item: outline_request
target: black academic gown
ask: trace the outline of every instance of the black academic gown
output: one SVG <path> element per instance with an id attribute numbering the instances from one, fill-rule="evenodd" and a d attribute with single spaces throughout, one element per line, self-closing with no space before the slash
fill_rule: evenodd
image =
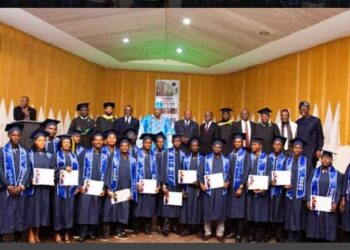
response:
<path id="1" fill-rule="evenodd" d="M 256 136 L 264 139 L 262 143 L 263 147 L 263 151 L 267 153 L 268 154 L 272 152 L 272 140 L 274 136 L 280 136 L 280 132 L 277 125 L 276 124 L 271 122 L 267 125 L 265 125 L 261 123 L 257 124 L 256 129 Z"/>
<path id="2" fill-rule="evenodd" d="M 99 116 L 96 121 L 96 130 L 101 132 L 105 132 L 109 130 L 115 129 L 115 120 L 114 115 L 112 118 L 108 118 L 108 119 L 103 116 Z"/>
<path id="3" fill-rule="evenodd" d="M 8 196 L 7 187 L 9 183 L 5 174 L 5 170 L 3 148 L 0 148 L 0 212 L 0 235 L 8 234 L 16 232 L 21 232 L 26 230 L 25 217 L 25 211 L 27 207 L 25 203 L 26 197 L 25 193 L 18 197 L 13 197 L 9 195 Z M 27 170 L 25 175 L 24 175 L 22 183 L 17 184 L 22 185 L 27 188 L 29 186 L 30 172 L 29 156 L 27 153 Z M 20 171 L 20 155 L 17 149 L 13 154 L 14 161 L 15 167 L 15 173 L 18 178 Z"/>
<path id="4" fill-rule="evenodd" d="M 81 144 L 84 148 L 88 148 L 91 147 L 91 134 L 93 131 L 95 127 L 95 122 L 92 118 L 88 117 L 85 119 L 80 118 L 82 117 L 77 117 L 72 120 L 72 121 L 69 128 L 68 133 L 72 134 L 74 130 L 81 132 Z"/>
<path id="5" fill-rule="evenodd" d="M 226 142 L 222 150 L 224 155 L 227 157 L 228 155 L 232 150 L 232 143 L 231 143 L 233 127 L 233 121 L 228 122 L 220 121 L 217 123 L 220 128 L 220 133 L 221 139 L 222 139 Z"/>
<path id="6" fill-rule="evenodd" d="M 199 127 L 198 123 L 192 120 L 190 120 L 189 125 L 186 126 L 185 124 L 185 120 L 179 120 L 177 121 L 176 121 L 174 126 L 175 130 L 175 133 L 179 133 L 182 134 L 183 137 L 190 138 L 194 136 L 199 136 Z M 190 153 L 190 148 L 188 144 L 186 144 L 182 143 L 181 148 L 182 151 L 186 154 Z"/>

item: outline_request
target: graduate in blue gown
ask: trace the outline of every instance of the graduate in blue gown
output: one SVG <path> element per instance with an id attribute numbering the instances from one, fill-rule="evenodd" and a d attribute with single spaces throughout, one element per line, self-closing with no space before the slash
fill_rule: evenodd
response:
<path id="1" fill-rule="evenodd" d="M 108 154 L 102 150 L 104 143 L 103 132 L 95 131 L 92 136 L 92 148 L 89 148 L 79 155 L 79 194 L 77 203 L 77 216 L 76 221 L 79 226 L 79 239 L 76 241 L 80 243 L 86 240 L 89 235 L 91 240 L 96 240 L 96 235 L 97 227 L 100 223 L 103 198 L 105 194 L 105 188 L 103 188 L 98 196 L 86 194 L 88 186 L 85 185 L 87 181 L 92 180 L 105 182 L 108 165 Z"/>
<path id="2" fill-rule="evenodd" d="M 30 162 L 28 152 L 19 144 L 22 134 L 23 124 L 16 122 L 17 123 L 8 124 L 4 130 L 8 132 L 9 142 L 4 145 L 4 147 L 0 148 L 0 229 L 0 241 L 2 241 L 2 236 L 8 234 L 15 234 L 15 242 L 24 242 L 25 233 L 26 227 L 24 219 L 25 219 L 25 196 L 23 192 L 25 189 L 29 187 L 30 167 Z"/>
<path id="3" fill-rule="evenodd" d="M 203 158 L 200 164 L 199 172 L 198 174 L 202 195 L 204 230 L 203 241 L 208 241 L 212 234 L 211 229 L 213 222 L 217 222 L 216 235 L 219 242 L 224 242 L 225 240 L 224 234 L 225 228 L 225 221 L 227 217 L 227 202 L 229 182 L 229 160 L 224 156 L 222 152 L 225 142 L 223 139 L 213 138 L 212 147 L 212 151 Z M 223 187 L 211 188 L 210 180 L 208 177 L 213 174 L 222 174 L 223 180 Z"/>
<path id="4" fill-rule="evenodd" d="M 231 141 L 233 150 L 228 156 L 230 164 L 229 179 L 231 185 L 230 186 L 228 196 L 228 217 L 231 221 L 231 225 L 233 236 L 235 236 L 235 243 L 241 243 L 243 239 L 245 230 L 246 210 L 246 202 L 247 196 L 246 185 L 251 166 L 251 160 L 250 155 L 243 146 L 243 143 L 246 137 L 246 133 L 235 133 L 232 137 Z"/>
<path id="5" fill-rule="evenodd" d="M 181 134 L 173 134 L 172 139 L 173 147 L 168 149 L 163 155 L 161 169 L 162 192 L 161 201 L 161 217 L 163 218 L 162 225 L 162 232 L 163 236 L 168 237 L 171 229 L 176 233 L 179 233 L 178 227 L 180 215 L 180 207 L 171 205 L 164 204 L 164 201 L 168 195 L 168 192 L 181 192 L 181 186 L 177 183 L 178 177 L 178 172 L 181 168 L 182 163 L 186 155 L 180 150 L 181 144 Z"/>
<path id="6" fill-rule="evenodd" d="M 112 161 L 110 163 L 106 184 L 107 188 L 107 196 L 104 202 L 103 209 L 102 222 L 107 223 L 114 224 L 115 228 L 114 237 L 119 238 L 127 238 L 127 235 L 124 229 L 129 220 L 131 205 L 130 207 L 131 199 L 137 202 L 136 181 L 136 160 L 130 153 L 131 140 L 126 137 L 121 137 L 119 140 L 119 149 L 114 152 Z M 112 199 L 117 199 L 115 192 L 119 191 L 129 189 L 131 194 L 128 200 L 113 204 L 112 203 Z"/>
<path id="7" fill-rule="evenodd" d="M 182 224 L 181 236 L 187 236 L 193 233 L 198 233 L 199 229 L 199 225 L 203 223 L 202 220 L 202 207 L 201 194 L 199 186 L 198 177 L 195 182 L 191 184 L 186 184 L 182 185 L 182 189 L 184 196 L 183 203 L 181 209 L 180 223 Z M 191 152 L 187 154 L 183 162 L 182 167 L 183 170 L 188 170 L 197 171 L 198 176 L 199 167 L 203 157 L 199 152 L 200 146 L 200 138 L 196 136 L 189 138 L 188 144 Z"/>
<path id="8" fill-rule="evenodd" d="M 342 237 L 344 242 L 349 242 L 350 240 L 350 204 L 349 200 L 350 196 L 350 163 L 347 167 L 347 168 L 343 177 L 342 192 L 342 196 L 340 205 L 341 219 L 341 223 Z"/>
<path id="9" fill-rule="evenodd" d="M 267 223 L 269 220 L 270 192 L 270 190 L 262 190 L 258 189 L 256 190 L 249 190 L 247 200 L 247 218 L 249 222 L 250 231 L 249 233 L 248 242 L 254 241 L 257 242 L 261 242 L 266 241 L 265 234 L 267 230 Z M 251 147 L 252 151 L 251 155 L 252 163 L 251 169 L 249 175 L 253 175 L 268 176 L 268 180 L 269 184 L 271 179 L 271 164 L 266 153 L 262 149 L 264 139 L 259 137 L 252 137 L 252 145 Z M 248 177 L 248 189 L 250 182 L 250 177 Z"/>
<path id="10" fill-rule="evenodd" d="M 55 191 L 53 195 L 53 219 L 55 235 L 55 241 L 59 243 L 62 242 L 62 233 L 64 236 L 64 241 L 69 244 L 70 240 L 69 231 L 73 227 L 74 223 L 74 206 L 75 196 L 77 189 L 76 185 L 72 186 L 68 186 L 64 184 L 65 178 L 65 174 L 69 174 L 73 171 L 79 171 L 79 165 L 78 158 L 71 150 L 71 135 L 61 135 L 57 137 L 60 139 L 58 146 L 58 150 L 56 154 L 55 184 Z M 62 172 L 65 171 L 66 173 Z"/>
<path id="11" fill-rule="evenodd" d="M 58 148 L 59 139 L 60 138 L 56 137 L 57 133 L 58 127 L 57 127 L 60 122 L 61 121 L 50 119 L 46 119 L 45 121 L 41 123 L 41 125 L 42 129 L 48 133 L 46 145 L 46 151 L 52 154 L 56 154 L 57 150 L 58 152 L 59 146 Z"/>
<path id="12" fill-rule="evenodd" d="M 269 238 L 272 236 L 274 236 L 277 242 L 284 242 L 284 235 L 283 227 L 285 207 L 285 193 L 283 187 L 279 185 L 278 187 L 276 184 L 276 180 L 272 175 L 271 181 L 270 198 L 270 208 L 269 217 L 270 225 L 268 229 L 267 236 Z M 269 154 L 269 159 L 271 166 L 271 171 L 285 171 L 285 165 L 287 157 L 283 151 L 287 138 L 280 136 L 274 136 L 272 143 L 272 153 Z"/>
<path id="13" fill-rule="evenodd" d="M 73 130 L 70 134 L 72 139 L 72 144 L 71 149 L 72 153 L 73 153 L 77 156 L 79 156 L 85 149 L 81 144 L 81 132 L 77 130 Z"/>
<path id="14" fill-rule="evenodd" d="M 341 197 L 342 183 L 342 174 L 336 170 L 336 168 L 332 165 L 334 153 L 324 150 L 321 155 L 321 166 L 315 169 L 310 177 L 306 192 L 307 206 L 309 210 L 307 214 L 307 227 L 306 234 L 307 238 L 318 241 L 326 241 L 335 242 L 337 239 L 338 216 L 337 211 Z M 316 201 L 312 196 L 321 196 L 330 198 L 332 203 L 330 212 L 325 212 L 314 210 L 316 205 Z"/>
<path id="15" fill-rule="evenodd" d="M 284 228 L 287 233 L 287 242 L 300 242 L 304 233 L 306 229 L 306 215 L 307 211 L 306 206 L 306 188 L 309 182 L 308 181 L 310 174 L 312 170 L 312 165 L 311 160 L 306 157 L 303 153 L 303 148 L 306 142 L 299 138 L 296 138 L 290 142 L 292 146 L 292 155 L 287 159 L 286 164 L 286 170 L 291 172 L 291 184 L 283 187 L 286 191 L 285 198 L 285 207 Z"/>
<path id="16" fill-rule="evenodd" d="M 27 199 L 26 203 L 27 207 L 26 214 L 26 223 L 28 227 L 28 238 L 30 243 L 37 243 L 41 242 L 39 235 L 39 229 L 42 227 L 46 227 L 51 225 L 51 198 L 52 186 L 44 185 L 38 185 L 36 184 L 39 178 L 37 174 L 40 174 L 37 169 L 50 169 L 54 170 L 56 167 L 56 156 L 46 151 L 46 146 L 48 133 L 40 128 L 38 130 L 34 131 L 31 137 L 33 140 L 33 146 L 31 151 L 29 152 L 31 165 L 31 174 L 32 184 L 28 190 L 27 188 Z"/>
<path id="17" fill-rule="evenodd" d="M 135 233 L 136 235 L 141 230 L 147 235 L 151 235 L 152 217 L 156 215 L 156 198 L 160 188 L 160 176 L 157 170 L 156 156 L 152 150 L 152 143 L 155 139 L 153 134 L 142 134 L 140 138 L 143 142 L 143 146 L 139 151 L 137 161 L 137 184 L 138 198 L 134 205 L 133 210 Z M 156 186 L 153 194 L 142 194 L 144 186 L 143 180 L 152 180 L 156 182 Z"/>

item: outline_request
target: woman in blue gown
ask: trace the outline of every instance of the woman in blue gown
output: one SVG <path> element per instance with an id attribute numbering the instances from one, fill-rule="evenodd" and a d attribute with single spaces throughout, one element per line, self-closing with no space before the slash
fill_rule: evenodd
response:
<path id="1" fill-rule="evenodd" d="M 340 206 L 341 217 L 342 223 L 341 221 L 342 237 L 344 242 L 349 242 L 350 240 L 350 204 L 349 200 L 350 196 L 350 165 L 349 163 L 346 170 L 343 178 L 342 191 L 342 196 Z"/>

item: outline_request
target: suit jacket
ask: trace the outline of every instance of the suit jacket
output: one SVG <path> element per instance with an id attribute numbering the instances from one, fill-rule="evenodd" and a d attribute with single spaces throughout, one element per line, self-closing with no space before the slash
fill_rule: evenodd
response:
<path id="1" fill-rule="evenodd" d="M 24 114 L 22 112 L 22 108 L 20 106 L 16 106 L 13 111 L 13 116 L 14 120 L 18 121 L 20 120 L 24 120 L 25 118 Z M 28 106 L 29 114 L 29 120 L 33 120 L 34 122 L 36 119 L 36 109 L 29 107 Z"/>
<path id="2" fill-rule="evenodd" d="M 131 117 L 130 124 L 126 123 L 125 120 L 125 116 L 124 116 L 115 120 L 115 129 L 118 133 L 119 135 L 124 134 L 125 131 L 131 128 L 135 130 L 136 130 L 137 134 L 138 134 L 140 124 L 138 119 Z"/>
<path id="3" fill-rule="evenodd" d="M 205 131 L 205 123 L 201 124 L 200 127 L 200 137 L 202 144 L 201 142 L 200 152 L 204 155 L 206 155 L 212 151 L 212 142 L 213 138 L 220 138 L 220 127 L 214 122 L 212 122 L 206 134 Z"/>
<path id="4" fill-rule="evenodd" d="M 198 123 L 192 120 L 190 120 L 190 122 L 188 126 L 186 128 L 185 124 L 185 120 L 180 120 L 176 121 L 174 126 L 175 130 L 175 133 L 179 133 L 183 134 L 183 137 L 190 138 L 194 136 L 199 136 L 199 127 Z M 189 153 L 190 152 L 189 147 L 190 146 L 186 144 L 182 144 L 181 147 L 181 148 L 185 153 Z"/>
<path id="5" fill-rule="evenodd" d="M 239 121 L 235 122 L 232 126 L 232 134 L 237 133 L 244 133 L 244 130 L 242 130 L 242 125 L 241 121 Z M 256 128 L 257 124 L 255 122 L 249 121 L 250 127 L 250 143 L 253 136 L 254 137 L 256 134 Z M 248 146 L 250 145 L 246 145 L 244 146 Z"/>
<path id="6" fill-rule="evenodd" d="M 293 122 L 294 121 L 289 121 L 289 122 L 291 129 L 292 134 L 292 138 L 293 140 L 296 136 L 297 130 L 297 123 Z M 279 129 L 281 136 L 282 134 L 282 123 L 281 121 L 277 123 L 277 125 Z M 288 150 L 289 146 L 289 143 L 288 138 L 286 142 L 286 143 L 284 147 L 285 150 Z M 285 131 L 285 133 L 284 137 L 286 137 L 287 139 L 287 131 Z"/>

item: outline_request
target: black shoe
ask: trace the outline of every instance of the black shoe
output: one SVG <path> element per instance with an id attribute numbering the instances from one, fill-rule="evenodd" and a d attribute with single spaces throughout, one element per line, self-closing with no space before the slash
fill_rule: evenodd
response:
<path id="1" fill-rule="evenodd" d="M 220 243 L 224 243 L 225 241 L 225 237 L 223 236 L 219 237 L 217 237 L 217 239 Z"/>
<path id="2" fill-rule="evenodd" d="M 87 239 L 84 237 L 80 237 L 75 241 L 78 243 L 82 243 Z"/>
<path id="3" fill-rule="evenodd" d="M 185 237 L 190 235 L 190 231 L 187 229 L 183 231 L 182 231 L 180 235 L 181 237 Z"/>
<path id="4" fill-rule="evenodd" d="M 202 237 L 203 242 L 204 241 L 208 241 L 210 238 L 210 236 L 204 235 Z"/>
<path id="5" fill-rule="evenodd" d="M 115 234 L 115 238 L 125 239 L 129 237 L 127 235 L 126 232 L 118 232 Z"/>
<path id="6" fill-rule="evenodd" d="M 162 231 L 162 234 L 164 237 L 168 237 L 169 235 L 169 231 Z"/>
<path id="7" fill-rule="evenodd" d="M 270 241 L 270 237 L 267 236 L 263 238 L 263 242 L 268 243 Z"/>
<path id="8" fill-rule="evenodd" d="M 109 234 L 105 233 L 104 233 L 101 238 L 101 241 L 107 242 L 109 238 Z"/>
<path id="9" fill-rule="evenodd" d="M 252 235 L 250 235 L 247 240 L 248 243 L 255 241 L 255 237 Z"/>
<path id="10" fill-rule="evenodd" d="M 134 229 L 132 234 L 134 235 L 138 235 L 140 233 L 139 229 L 135 229 L 135 231 Z"/>
<path id="11" fill-rule="evenodd" d="M 241 236 L 237 235 L 235 239 L 235 243 L 242 243 L 242 240 Z"/>
<path id="12" fill-rule="evenodd" d="M 279 243 L 283 243 L 286 241 L 281 237 L 276 237 L 276 241 Z"/>
<path id="13" fill-rule="evenodd" d="M 94 235 L 89 235 L 89 239 L 93 241 L 96 241 L 96 236 Z"/>
<path id="14" fill-rule="evenodd" d="M 145 229 L 144 233 L 147 235 L 152 235 L 152 233 L 150 229 Z"/>

